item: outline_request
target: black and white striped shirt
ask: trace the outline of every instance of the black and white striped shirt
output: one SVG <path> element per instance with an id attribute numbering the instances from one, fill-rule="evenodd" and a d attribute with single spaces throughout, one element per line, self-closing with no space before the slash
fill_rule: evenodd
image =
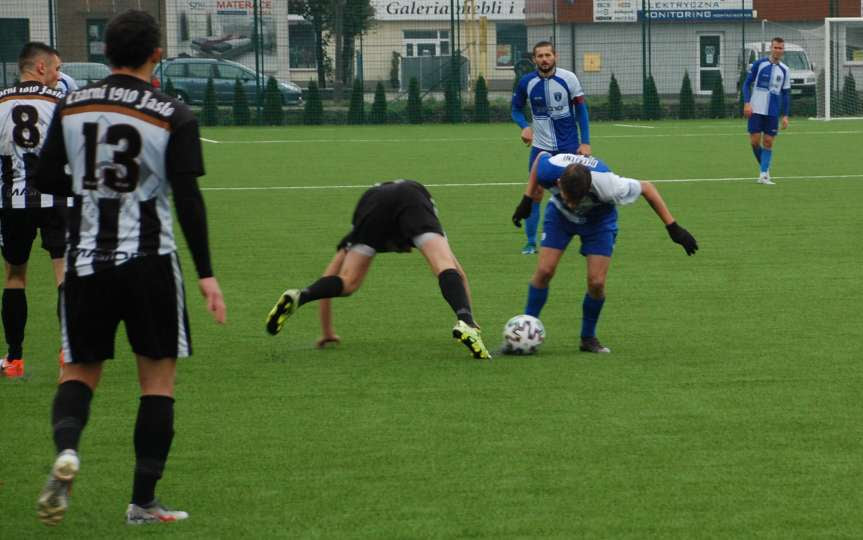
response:
<path id="1" fill-rule="evenodd" d="M 71 189 L 76 203 L 69 215 L 68 230 L 67 272 L 83 277 L 142 256 L 170 254 L 176 250 L 169 196 L 174 182 L 180 179 L 194 179 L 204 173 L 197 121 L 186 106 L 159 92 L 142 80 L 127 75 L 112 75 L 104 80 L 70 93 L 61 102 L 41 157 L 48 163 L 68 161 L 72 173 Z M 44 176 L 40 170 L 40 186 Z"/>
<path id="2" fill-rule="evenodd" d="M 67 205 L 67 198 L 43 194 L 38 191 L 33 184 L 33 176 L 35 172 L 39 153 L 45 141 L 47 132 L 59 101 L 63 94 L 40 83 L 32 81 L 26 81 L 0 92 L 0 207 L 17 209 L 43 208 Z"/>

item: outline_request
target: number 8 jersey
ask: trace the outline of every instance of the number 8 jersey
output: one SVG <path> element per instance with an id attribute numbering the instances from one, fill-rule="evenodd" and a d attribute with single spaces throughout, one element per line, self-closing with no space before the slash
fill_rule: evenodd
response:
<path id="1" fill-rule="evenodd" d="M 66 199 L 40 193 L 32 184 L 32 178 L 35 170 L 39 152 L 43 145 L 47 131 L 62 93 L 37 82 L 27 81 L 0 92 L 0 207 L 21 209 L 66 206 Z"/>
<path id="2" fill-rule="evenodd" d="M 98 83 L 70 93 L 60 104 L 41 157 L 47 163 L 68 162 L 72 175 L 70 192 L 75 196 L 75 206 L 69 213 L 67 271 L 82 276 L 120 265 L 137 257 L 168 254 L 176 251 L 169 197 L 173 181 L 204 175 L 197 121 L 186 106 L 156 91 L 147 83 L 134 77 L 115 74 Z"/>

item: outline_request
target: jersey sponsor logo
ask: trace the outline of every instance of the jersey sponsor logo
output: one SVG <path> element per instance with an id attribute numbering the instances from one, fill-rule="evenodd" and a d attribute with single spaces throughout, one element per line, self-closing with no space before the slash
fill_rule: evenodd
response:
<path id="1" fill-rule="evenodd" d="M 111 251 L 95 248 L 87 248 L 73 247 L 68 250 L 68 255 L 74 259 L 81 258 L 88 258 L 95 262 L 124 262 L 146 255 L 138 252 Z"/>
<path id="2" fill-rule="evenodd" d="M 561 158 L 561 159 L 569 164 L 576 163 L 581 164 L 587 167 L 592 169 L 597 167 L 599 163 L 598 159 L 590 156 L 586 156 L 579 154 L 562 154 L 558 156 Z"/>
<path id="3" fill-rule="evenodd" d="M 63 92 L 48 87 L 40 84 L 34 84 L 27 86 L 14 86 L 0 91 L 0 101 L 4 98 L 12 96 L 16 97 L 39 96 L 46 96 L 58 99 L 62 98 Z"/>

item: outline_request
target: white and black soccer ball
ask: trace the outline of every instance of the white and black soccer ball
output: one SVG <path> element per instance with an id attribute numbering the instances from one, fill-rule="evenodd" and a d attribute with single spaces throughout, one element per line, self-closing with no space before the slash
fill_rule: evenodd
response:
<path id="1" fill-rule="evenodd" d="M 538 351 L 545 339 L 545 329 L 543 324 L 538 318 L 524 314 L 513 316 L 506 324 L 503 331 L 504 345 L 504 352 L 510 354 L 532 354 Z"/>

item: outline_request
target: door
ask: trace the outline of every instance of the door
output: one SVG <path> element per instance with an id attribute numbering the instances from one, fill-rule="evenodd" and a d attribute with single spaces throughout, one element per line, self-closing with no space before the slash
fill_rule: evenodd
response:
<path id="1" fill-rule="evenodd" d="M 710 94 L 717 79 L 721 77 L 721 56 L 722 36 L 718 34 L 703 35 L 699 35 L 698 42 L 699 58 L 698 81 L 698 88 L 697 90 L 699 94 Z"/>

